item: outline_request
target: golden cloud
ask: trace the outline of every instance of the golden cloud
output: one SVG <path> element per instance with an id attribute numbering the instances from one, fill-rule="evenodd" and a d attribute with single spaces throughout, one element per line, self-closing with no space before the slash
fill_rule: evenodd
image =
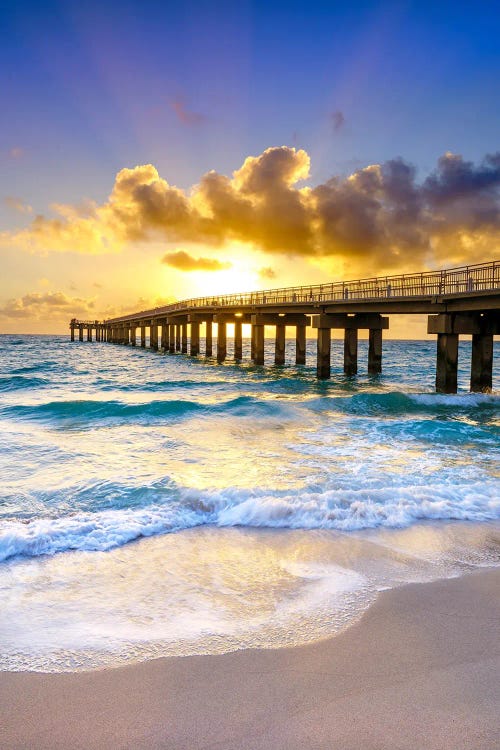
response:
<path id="1" fill-rule="evenodd" d="M 267 253 L 293 256 L 330 257 L 369 272 L 431 262 L 459 262 L 480 260 L 500 238 L 500 154 L 488 155 L 478 166 L 466 161 L 461 156 L 448 153 L 439 159 L 435 170 L 421 183 L 417 183 L 415 167 L 399 158 L 359 169 L 347 177 L 336 176 L 315 187 L 301 187 L 297 184 L 309 177 L 310 159 L 304 150 L 282 146 L 268 149 L 258 156 L 248 157 L 240 168 L 230 177 L 212 171 L 202 176 L 198 184 L 188 193 L 169 184 L 151 164 L 120 170 L 108 200 L 101 205 L 88 204 L 84 207 L 54 205 L 55 219 L 37 215 L 27 229 L 1 235 L 1 242 L 37 252 L 56 251 L 98 253 L 120 250 L 125 244 L 156 239 L 221 247 L 235 241 L 245 243 Z"/>
<path id="2" fill-rule="evenodd" d="M 165 254 L 161 260 L 162 263 L 183 271 L 216 271 L 229 269 L 233 265 L 229 262 L 223 262 L 216 259 L 201 257 L 196 258 L 181 250 Z"/>
<path id="3" fill-rule="evenodd" d="M 4 198 L 4 202 L 7 207 L 12 210 L 22 214 L 27 214 L 32 213 L 32 207 L 21 199 L 13 196 L 7 196 Z"/>
<path id="4" fill-rule="evenodd" d="M 0 317 L 13 319 L 26 318 L 38 320 L 47 318 L 54 319 L 67 319 L 70 314 L 79 315 L 83 317 L 95 318 L 95 298 L 87 299 L 79 297 L 69 297 L 61 291 L 41 293 L 35 292 L 28 293 L 21 297 L 9 299 L 4 305 L 0 306 Z"/>

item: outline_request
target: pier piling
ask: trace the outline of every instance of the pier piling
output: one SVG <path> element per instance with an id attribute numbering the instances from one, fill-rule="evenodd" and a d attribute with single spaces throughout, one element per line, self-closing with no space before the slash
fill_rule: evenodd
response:
<path id="1" fill-rule="evenodd" d="M 368 332 L 368 373 L 375 376 L 382 371 L 382 331 L 389 328 L 388 314 L 428 314 L 428 333 L 436 335 L 436 391 L 453 394 L 457 390 L 459 335 L 471 336 L 470 389 L 477 392 L 491 390 L 493 382 L 493 358 L 494 336 L 500 335 L 500 262 L 492 261 L 464 267 L 402 275 L 226 295 L 208 296 L 182 301 L 104 321 L 71 319 L 69 326 L 71 341 L 84 340 L 84 331 L 88 341 L 104 342 L 136 346 L 139 327 L 141 348 L 146 347 L 146 328 L 149 328 L 149 346 L 153 351 L 159 348 L 160 325 L 162 350 L 198 356 L 200 352 L 200 326 L 205 323 L 205 356 L 211 358 L 213 351 L 213 321 L 218 325 L 217 360 L 222 363 L 227 357 L 227 323 L 234 325 L 234 359 L 239 362 L 243 356 L 243 324 L 251 324 L 250 355 L 255 365 L 265 365 L 265 326 L 275 326 L 274 364 L 283 367 L 286 359 L 286 327 L 295 327 L 295 364 L 306 364 L 306 329 L 310 325 L 317 330 L 317 378 L 324 379 L 331 377 L 331 349 L 332 329 L 338 329 L 343 336 L 344 350 L 343 371 L 351 377 L 358 373 L 358 345 L 360 329 Z M 190 341 L 188 345 L 188 323 L 190 327 Z"/>

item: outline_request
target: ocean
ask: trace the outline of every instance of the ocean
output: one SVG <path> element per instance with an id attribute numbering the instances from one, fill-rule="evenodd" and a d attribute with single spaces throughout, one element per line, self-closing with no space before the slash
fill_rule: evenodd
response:
<path id="1" fill-rule="evenodd" d="M 68 336 L 2 336 L 0 343 L 0 669 L 54 672 L 100 669 L 168 655 L 220 653 L 243 648 L 268 648 L 295 645 L 327 637 L 354 622 L 385 588 L 451 576 L 500 562 L 500 379 L 498 352 L 493 394 L 468 394 L 470 342 L 460 343 L 459 394 L 434 394 L 435 342 L 384 341 L 383 374 L 366 375 L 367 345 L 360 341 L 358 377 L 342 375 L 342 341 L 332 342 L 332 380 L 320 382 L 315 378 L 315 341 L 308 340 L 308 366 L 254 367 L 248 360 L 249 341 L 245 339 L 241 365 L 102 343 L 70 343 Z M 272 363 L 274 342 L 266 339 L 266 360 Z M 287 341 L 287 362 L 294 362 L 294 342 Z"/>

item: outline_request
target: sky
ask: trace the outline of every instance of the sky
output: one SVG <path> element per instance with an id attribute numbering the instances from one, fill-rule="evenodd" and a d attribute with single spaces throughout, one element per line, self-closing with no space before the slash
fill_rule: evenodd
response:
<path id="1" fill-rule="evenodd" d="M 499 258 L 500 217 L 500 6 L 493 2 L 262 2 L 55 1 L 1 0 L 0 89 L 3 103 L 0 121 L 0 333 L 63 333 L 71 317 L 102 318 L 188 297 L 449 267 Z M 420 335 L 424 324 L 401 317 L 390 330 L 398 337 Z"/>

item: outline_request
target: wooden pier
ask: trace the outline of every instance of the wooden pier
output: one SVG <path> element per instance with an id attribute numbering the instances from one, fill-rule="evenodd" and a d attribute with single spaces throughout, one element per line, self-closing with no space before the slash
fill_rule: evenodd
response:
<path id="1" fill-rule="evenodd" d="M 70 320 L 71 341 L 78 333 L 78 340 L 99 341 L 145 347 L 149 328 L 149 347 L 155 351 L 200 356 L 200 334 L 204 329 L 205 357 L 213 357 L 213 323 L 217 323 L 216 356 L 218 363 L 227 359 L 227 323 L 234 324 L 234 360 L 242 360 L 242 324 L 251 324 L 251 358 L 256 365 L 264 365 L 264 326 L 275 326 L 275 365 L 285 365 L 285 336 L 287 327 L 294 327 L 296 332 L 295 363 L 301 365 L 306 364 L 306 330 L 309 325 L 317 330 L 317 378 L 326 379 L 331 376 L 331 332 L 335 329 L 344 331 L 344 373 L 354 376 L 358 370 L 358 331 L 368 330 L 368 373 L 376 374 L 382 371 L 382 331 L 389 329 L 389 314 L 428 314 L 428 333 L 437 334 L 436 391 L 454 394 L 457 390 L 458 342 L 460 334 L 472 336 L 470 391 L 486 392 L 492 388 L 493 336 L 500 334 L 500 261 L 436 271 L 236 294 L 200 297 L 103 321 Z"/>

